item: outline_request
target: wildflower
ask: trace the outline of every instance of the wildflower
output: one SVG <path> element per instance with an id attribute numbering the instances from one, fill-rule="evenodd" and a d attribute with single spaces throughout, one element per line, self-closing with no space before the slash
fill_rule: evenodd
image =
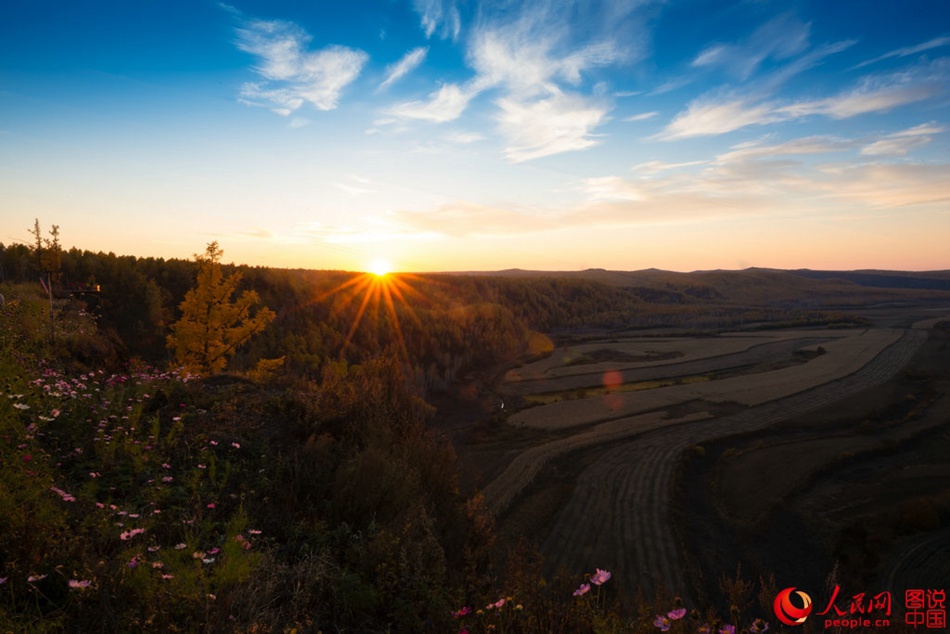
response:
<path id="1" fill-rule="evenodd" d="M 0 577 L 0 585 L 1 585 L 7 582 L 8 578 L 9 577 Z"/>
<path id="2" fill-rule="evenodd" d="M 202 561 L 205 565 L 208 565 L 214 562 L 215 560 L 215 558 L 203 558 Z"/>
<path id="3" fill-rule="evenodd" d="M 206 553 L 202 551 L 194 551 L 192 557 L 193 555 L 193 559 L 199 559 L 205 557 Z"/>
<path id="4" fill-rule="evenodd" d="M 150 552 L 155 552 L 159 550 L 160 550 L 161 547 L 157 545 L 153 545 L 155 546 L 149 546 L 147 550 Z"/>
<path id="5" fill-rule="evenodd" d="M 45 574 L 41 575 L 31 575 L 27 578 L 27 582 L 29 583 L 33 583 L 34 582 L 39 581 L 47 577 L 47 576 L 48 575 Z"/>
<path id="6" fill-rule="evenodd" d="M 216 555 L 219 551 L 220 553 L 220 549 L 216 547 L 215 547 L 208 551 L 209 556 L 210 555 Z"/>
<path id="7" fill-rule="evenodd" d="M 139 563 L 137 557 L 132 557 L 127 564 L 127 566 L 131 569 L 133 569 L 137 567 Z"/>
<path id="8" fill-rule="evenodd" d="M 214 510 L 216 507 L 215 503 L 210 503 L 206 505 L 206 508 Z"/>
<path id="9" fill-rule="evenodd" d="M 162 574 L 161 577 L 162 579 L 166 580 L 174 578 L 174 575 L 172 574 Z"/>
<path id="10" fill-rule="evenodd" d="M 671 621 L 666 617 L 659 615 L 657 615 L 653 623 L 655 627 L 661 631 L 665 632 L 669 630 L 671 626 Z"/>
<path id="11" fill-rule="evenodd" d="M 30 409 L 30 405 L 23 403 L 16 403 L 12 405 L 14 408 L 22 410 L 26 410 Z"/>
<path id="12" fill-rule="evenodd" d="M 162 482 L 165 483 L 171 483 L 174 479 L 174 477 L 170 476 L 166 476 L 162 478 Z"/>
<path id="13" fill-rule="evenodd" d="M 58 417 L 61 413 L 62 412 L 58 409 L 53 409 L 50 413 L 54 419 L 55 418 Z"/>
<path id="14" fill-rule="evenodd" d="M 494 603 L 494 607 L 498 609 L 499 609 L 505 604 L 506 600 L 505 598 L 502 598 L 498 600 L 498 601 Z"/>
<path id="15" fill-rule="evenodd" d="M 95 504 L 98 508 L 102 509 L 106 507 L 105 506 L 104 504 L 100 502 L 96 502 Z"/>
<path id="16" fill-rule="evenodd" d="M 686 608 L 680 608 L 675 610 L 671 611 L 667 614 L 668 618 L 672 620 L 678 620 L 684 617 L 686 613 Z"/>
<path id="17" fill-rule="evenodd" d="M 750 632 L 756 634 L 760 634 L 768 630 L 769 626 L 767 622 L 760 618 L 755 620 L 750 628 Z"/>
<path id="18" fill-rule="evenodd" d="M 175 546 L 174 545 L 174 549 L 179 550 L 185 549 L 186 548 L 186 544 L 184 543 L 180 543 Z"/>
<path id="19" fill-rule="evenodd" d="M 206 465 L 198 463 L 197 468 L 202 469 L 206 469 Z"/>
<path id="20" fill-rule="evenodd" d="M 611 578 L 611 573 L 608 571 L 599 569 L 596 569 L 596 574 L 591 577 L 591 583 L 600 586 Z"/>
<path id="21" fill-rule="evenodd" d="M 472 612 L 472 608 L 469 606 L 464 606 L 457 611 L 452 613 L 453 618 L 459 618 L 467 615 Z"/>
<path id="22" fill-rule="evenodd" d="M 147 530 L 143 528 L 135 528 L 137 529 L 132 529 L 124 532 L 120 534 L 120 540 L 126 541 L 139 534 L 143 533 Z"/>
<path id="23" fill-rule="evenodd" d="M 236 449 L 240 449 L 241 445 L 240 444 L 236 442 L 232 442 L 231 445 L 232 447 Z"/>
<path id="24" fill-rule="evenodd" d="M 726 624 L 719 630 L 719 634 L 735 634 L 736 630 L 735 625 Z"/>
<path id="25" fill-rule="evenodd" d="M 211 440 L 210 443 L 213 446 L 217 446 L 218 444 L 218 442 L 214 440 Z"/>
<path id="26" fill-rule="evenodd" d="M 248 532 L 253 535 L 260 535 L 261 533 L 261 531 L 260 530 L 250 529 Z"/>
<path id="27" fill-rule="evenodd" d="M 573 596 L 578 597 L 576 596 L 581 596 L 585 594 L 589 591 L 591 587 L 589 583 L 582 583 L 578 589 L 574 591 Z"/>
<path id="28" fill-rule="evenodd" d="M 162 463 L 161 467 L 165 469 L 169 469 L 171 468 L 170 464 L 166 463 Z"/>
<path id="29" fill-rule="evenodd" d="M 160 569 L 164 567 L 164 563 L 159 561 L 160 562 L 154 562 L 151 564 L 153 569 Z"/>
<path id="30" fill-rule="evenodd" d="M 697 633 L 698 634 L 712 634 L 712 629 L 710 625 L 708 624 L 704 624 L 698 628 Z"/>
<path id="31" fill-rule="evenodd" d="M 72 579 L 68 582 L 69 588 L 75 588 L 82 589 L 86 588 L 91 584 L 91 580 L 80 580 Z"/>

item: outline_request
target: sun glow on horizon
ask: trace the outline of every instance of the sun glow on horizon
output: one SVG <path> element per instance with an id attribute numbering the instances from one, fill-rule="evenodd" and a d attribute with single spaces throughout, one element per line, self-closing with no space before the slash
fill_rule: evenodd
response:
<path id="1" fill-rule="evenodd" d="M 384 277 L 392 271 L 392 265 L 386 260 L 377 258 L 370 262 L 367 271 L 378 277 Z"/>

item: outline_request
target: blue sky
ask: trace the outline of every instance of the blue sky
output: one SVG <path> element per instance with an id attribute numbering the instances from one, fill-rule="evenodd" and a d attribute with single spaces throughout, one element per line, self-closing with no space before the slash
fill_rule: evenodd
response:
<path id="1" fill-rule="evenodd" d="M 382 0 L 362 2 L 62 2 L 0 3 L 0 242 L 27 241 L 34 217 L 59 227 L 65 245 L 128 254 L 186 258 L 218 239 L 228 260 L 272 266 L 361 269 L 382 258 L 398 270 L 657 268 L 680 270 L 757 267 L 950 269 L 950 2 L 933 1 L 572 1 Z"/>

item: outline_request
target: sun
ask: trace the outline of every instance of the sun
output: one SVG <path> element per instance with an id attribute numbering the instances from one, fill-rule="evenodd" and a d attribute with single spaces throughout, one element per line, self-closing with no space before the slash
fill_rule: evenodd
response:
<path id="1" fill-rule="evenodd" d="M 368 271 L 378 277 L 383 277 L 390 273 L 392 268 L 389 262 L 383 259 L 376 258 L 369 264 Z"/>

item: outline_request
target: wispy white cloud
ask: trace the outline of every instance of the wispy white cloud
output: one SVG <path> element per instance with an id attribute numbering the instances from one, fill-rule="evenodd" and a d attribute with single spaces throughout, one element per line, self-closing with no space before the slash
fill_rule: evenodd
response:
<path id="1" fill-rule="evenodd" d="M 931 122 L 888 135 L 863 147 L 861 151 L 861 155 L 874 156 L 886 155 L 897 156 L 904 156 L 914 149 L 925 146 L 932 141 L 934 135 L 944 132 L 947 129 Z"/>
<path id="2" fill-rule="evenodd" d="M 427 37 L 430 37 L 438 31 L 439 35 L 443 38 L 454 40 L 458 38 L 461 28 L 461 17 L 456 0 L 413 0 L 414 9 L 419 13 L 422 27 Z"/>
<path id="3" fill-rule="evenodd" d="M 933 49 L 950 45 L 950 36 L 944 36 L 935 38 L 914 46 L 905 47 L 894 50 L 872 59 L 861 63 L 855 66 L 854 69 L 860 68 L 888 59 L 898 57 L 904 57 L 924 52 Z"/>
<path id="4" fill-rule="evenodd" d="M 785 103 L 774 100 L 764 100 L 755 95 L 738 95 L 732 92 L 721 95 L 706 95 L 691 102 L 685 111 L 676 116 L 655 138 L 662 140 L 675 140 L 703 136 L 724 134 L 749 126 L 762 125 L 814 116 L 823 116 L 835 119 L 844 119 L 867 113 L 888 111 L 900 106 L 925 100 L 946 92 L 950 66 L 945 60 L 937 60 L 932 64 L 902 72 L 869 77 L 860 82 L 856 87 L 828 98 Z"/>
<path id="5" fill-rule="evenodd" d="M 509 141 L 504 153 L 509 162 L 518 163 L 564 152 L 585 149 L 599 142 L 592 137 L 592 132 L 605 118 L 608 110 L 590 99 L 577 95 L 559 93 L 547 98 L 528 102 L 514 99 L 501 99 L 497 102 L 501 111 L 497 117 L 502 131 Z"/>
<path id="6" fill-rule="evenodd" d="M 628 122 L 635 122 L 647 120 L 656 117 L 659 113 L 656 111 L 652 111 L 648 112 L 642 113 L 624 118 L 623 121 Z"/>
<path id="7" fill-rule="evenodd" d="M 631 169 L 638 174 L 645 175 L 656 174 L 660 172 L 705 164 L 707 161 L 692 161 L 676 163 L 671 163 L 654 160 L 636 165 Z"/>
<path id="8" fill-rule="evenodd" d="M 593 200 L 614 200 L 643 201 L 646 196 L 640 187 L 626 179 L 616 176 L 584 178 L 583 191 Z"/>
<path id="9" fill-rule="evenodd" d="M 335 109 L 343 89 L 357 78 L 369 57 L 364 51 L 334 45 L 318 50 L 307 50 L 312 37 L 293 22 L 282 21 L 246 20 L 238 30 L 237 44 L 240 49 L 256 56 L 259 60 L 254 70 L 268 82 L 248 82 L 242 89 L 242 101 L 248 104 L 266 106 L 285 117 L 308 102 L 321 111 Z"/>
<path id="10" fill-rule="evenodd" d="M 585 86 L 594 70 L 634 59 L 641 54 L 646 38 L 633 37 L 646 30 L 634 19 L 640 4 L 600 0 L 554 3 L 547 0 L 529 0 L 516 5 L 482 5 L 466 43 L 466 63 L 475 75 L 463 83 L 445 83 L 426 98 L 395 105 L 385 111 L 393 117 L 441 123 L 452 121 L 461 116 L 475 97 L 489 91 L 499 93 L 492 102 L 498 109 L 495 116 L 499 131 L 508 142 L 503 155 L 511 162 L 520 162 L 554 154 L 587 148 L 597 143 L 593 130 L 607 119 L 609 86 L 601 80 Z M 455 3 L 420 0 L 415 4 L 429 35 L 442 25 L 450 9 L 458 10 Z M 578 36 L 580 29 L 572 28 L 572 20 L 588 19 L 583 37 Z"/>
<path id="11" fill-rule="evenodd" d="M 716 164 L 723 164 L 771 158 L 782 156 L 822 154 L 848 151 L 854 149 L 856 145 L 853 141 L 826 136 L 811 136 L 771 145 L 758 141 L 738 144 L 734 146 L 727 152 L 717 155 Z"/>
<path id="12" fill-rule="evenodd" d="M 443 123 L 455 120 L 462 114 L 467 107 L 470 100 L 478 94 L 478 90 L 456 84 L 445 84 L 436 91 L 429 95 L 429 99 L 424 101 L 414 101 L 401 104 L 391 108 L 387 113 L 396 117 L 423 120 L 435 123 Z"/>
<path id="13" fill-rule="evenodd" d="M 428 47 L 418 47 L 411 50 L 397 62 L 386 69 L 386 78 L 380 85 L 380 89 L 385 89 L 417 68 L 424 60 L 428 51 Z"/>
<path id="14" fill-rule="evenodd" d="M 767 60 L 786 60 L 806 50 L 809 46 L 810 24 L 804 23 L 790 15 L 782 15 L 771 20 L 756 30 L 744 41 L 737 44 L 716 44 L 708 46 L 692 62 L 693 67 L 723 67 L 726 71 L 740 79 L 746 79 Z"/>
<path id="15" fill-rule="evenodd" d="M 445 135 L 445 140 L 451 143 L 460 144 L 470 144 L 486 139 L 484 134 L 472 132 L 456 132 Z"/>

